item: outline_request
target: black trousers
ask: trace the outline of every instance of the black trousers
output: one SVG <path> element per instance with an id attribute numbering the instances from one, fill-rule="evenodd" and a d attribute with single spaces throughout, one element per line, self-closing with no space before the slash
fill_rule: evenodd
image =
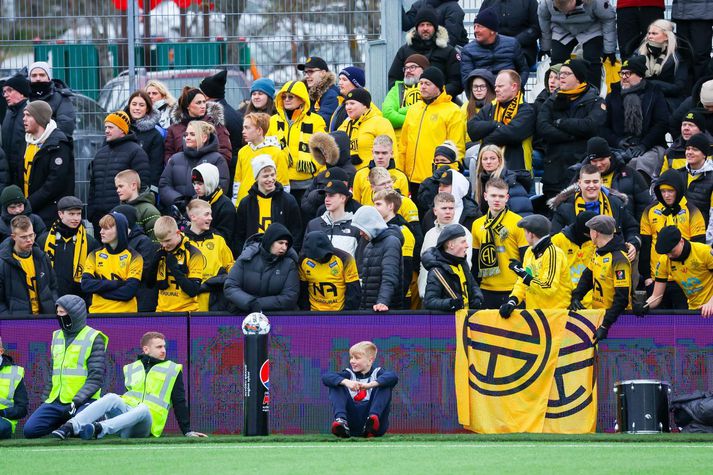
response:
<path id="1" fill-rule="evenodd" d="M 583 59 L 589 62 L 587 82 L 592 85 L 599 88 L 601 84 L 601 57 L 603 53 L 603 36 L 598 36 L 582 44 Z M 578 43 L 576 39 L 566 44 L 552 40 L 551 63 L 554 64 L 562 63 L 567 60 Z"/>
<path id="2" fill-rule="evenodd" d="M 618 44 L 619 49 L 622 60 L 629 58 L 638 47 L 646 36 L 648 30 L 648 26 L 655 20 L 664 18 L 664 9 L 656 7 L 630 7 L 620 8 L 616 10 L 617 17 L 616 20 Z"/>
<path id="3" fill-rule="evenodd" d="M 713 38 L 713 20 L 675 20 L 677 27 L 677 35 L 690 43 L 693 55 L 693 64 L 692 66 L 693 78 L 699 78 L 703 75 L 711 55 L 711 42 Z"/>
<path id="4" fill-rule="evenodd" d="M 492 291 L 481 289 L 484 298 L 483 309 L 499 309 L 501 305 L 507 302 L 510 292 L 508 291 Z"/>

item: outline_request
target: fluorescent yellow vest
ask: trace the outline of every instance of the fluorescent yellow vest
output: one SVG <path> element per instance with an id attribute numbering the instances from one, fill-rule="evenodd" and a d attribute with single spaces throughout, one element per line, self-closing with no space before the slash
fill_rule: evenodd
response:
<path id="1" fill-rule="evenodd" d="M 183 365 L 167 361 L 154 365 L 147 373 L 141 360 L 131 364 L 125 365 L 123 369 L 127 391 L 121 398 L 130 406 L 135 407 L 142 403 L 148 407 L 152 417 L 151 434 L 155 437 L 160 437 L 166 423 L 171 403 L 171 393 Z"/>
<path id="2" fill-rule="evenodd" d="M 104 339 L 106 349 L 108 345 L 108 337 L 102 333 L 86 325 L 75 338 L 69 346 L 65 346 L 65 339 L 62 330 L 58 330 L 53 333 L 52 344 L 52 388 L 49 396 L 45 402 L 49 403 L 58 398 L 61 403 L 69 404 L 85 383 L 88 373 L 87 363 L 94 341 L 99 336 Z M 93 395 L 91 399 L 99 399 L 101 390 Z"/>
<path id="3" fill-rule="evenodd" d="M 0 410 L 15 406 L 14 405 L 14 394 L 24 376 L 25 368 L 11 364 L 0 369 Z M 4 418 L 12 425 L 12 432 L 14 433 L 18 421 Z"/>

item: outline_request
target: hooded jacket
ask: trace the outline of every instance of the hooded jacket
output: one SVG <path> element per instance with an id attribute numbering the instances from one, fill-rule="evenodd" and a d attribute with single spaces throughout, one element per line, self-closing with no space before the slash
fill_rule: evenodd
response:
<path id="1" fill-rule="evenodd" d="M 322 231 L 328 236 L 333 246 L 353 256 L 355 255 L 359 238 L 359 231 L 351 225 L 353 213 L 347 212 L 339 219 L 333 220 L 329 212 L 325 211 L 323 215 L 309 221 L 305 230 L 305 236 L 312 231 Z"/>
<path id="2" fill-rule="evenodd" d="M 465 125 L 464 118 L 458 106 L 451 102 L 451 97 L 443 91 L 436 99 L 427 104 L 423 99 L 409 108 L 405 121 L 401 130 L 399 149 L 399 157 L 397 164 L 403 164 L 403 170 L 411 183 L 420 183 L 431 175 L 435 148 L 447 140 L 453 141 L 458 149 L 458 156 L 463 157 L 465 150 Z"/>
<path id="3" fill-rule="evenodd" d="M 470 72 L 475 69 L 486 69 L 496 75 L 503 70 L 513 70 L 518 72 L 525 85 L 529 76 L 529 67 L 525 56 L 517 39 L 497 32 L 495 40 L 492 44 L 487 45 L 478 43 L 475 39 L 466 45 L 461 52 L 461 79 L 464 87 L 467 83 Z"/>
<path id="4" fill-rule="evenodd" d="M 694 109 L 703 116 L 705 124 L 704 128 L 706 132 L 713 135 L 713 111 L 706 110 L 700 100 L 700 93 L 702 85 L 706 82 L 713 79 L 713 75 L 705 75 L 696 81 L 691 91 L 691 95 L 685 98 L 672 114 L 669 123 L 669 131 L 675 139 L 679 137 L 681 132 L 681 124 L 687 113 Z"/>
<path id="5" fill-rule="evenodd" d="M 192 117 L 176 103 L 171 110 L 172 124 L 168 129 L 165 140 L 163 158 L 165 163 L 174 155 L 184 150 L 184 142 L 183 137 L 185 133 L 188 123 L 195 120 L 202 120 L 212 124 L 215 128 L 215 134 L 218 142 L 216 151 L 225 158 L 226 164 L 231 161 L 232 153 L 232 148 L 231 139 L 228 131 L 225 126 L 225 118 L 223 108 L 218 102 L 206 102 L 206 114 L 202 118 Z"/>
<path id="6" fill-rule="evenodd" d="M 0 245 L 0 315 L 31 315 L 32 311 L 27 284 L 26 275 L 20 264 L 13 256 L 14 241 L 10 238 L 6 238 Z M 35 268 L 36 292 L 39 300 L 40 314 L 53 314 L 55 310 L 55 301 L 57 297 L 57 289 L 55 276 L 48 256 L 35 244 L 32 248 L 31 252 Z"/>
<path id="7" fill-rule="evenodd" d="M 37 83 L 31 84 L 32 90 L 29 100 L 31 101 L 41 100 L 48 103 L 52 110 L 52 119 L 56 122 L 59 129 L 68 137 L 72 137 L 76 124 L 76 110 L 70 98 L 74 95 L 66 84 L 59 79 L 52 79 L 43 89 L 38 88 Z"/>
<path id="8" fill-rule="evenodd" d="M 479 208 L 472 199 L 470 191 L 471 189 L 470 182 L 459 172 L 452 170 L 452 188 L 451 193 L 455 199 L 455 210 L 453 222 L 461 224 L 467 229 L 471 229 L 473 223 L 481 214 Z M 425 215 L 422 223 L 423 233 L 428 232 L 434 225 L 435 218 L 432 207 L 432 203 Z"/>
<path id="9" fill-rule="evenodd" d="M 132 169 L 138 173 L 142 184 L 150 182 L 150 170 L 148 157 L 137 141 L 133 132 L 125 136 L 105 143 L 98 151 L 90 165 L 90 179 L 89 194 L 87 199 L 89 220 L 98 228 L 97 223 L 103 216 L 120 203 L 116 190 L 114 178 L 120 172 L 127 169 Z"/>
<path id="10" fill-rule="evenodd" d="M 256 182 L 248 192 L 248 196 L 241 201 L 237 210 L 236 232 L 229 242 L 235 242 L 235 248 L 236 254 L 241 253 L 248 237 L 260 232 L 260 214 L 258 197 L 271 198 L 271 224 L 280 223 L 288 229 L 294 238 L 294 249 L 301 249 L 302 225 L 299 207 L 295 198 L 284 190 L 281 184 L 276 183 L 274 191 L 264 196 L 259 190 Z"/>
<path id="11" fill-rule="evenodd" d="M 439 67 L 446 79 L 445 86 L 446 93 L 450 96 L 448 100 L 459 95 L 463 90 L 461 79 L 459 54 L 454 47 L 448 44 L 448 32 L 444 26 L 438 26 L 434 37 L 425 41 L 419 37 L 415 27 L 406 32 L 406 43 L 400 47 L 396 54 L 388 72 L 388 86 L 390 90 L 396 82 L 404 79 L 403 69 L 406 59 L 413 54 L 421 54 L 428 58 L 431 66 Z"/>
<path id="12" fill-rule="evenodd" d="M 149 162 L 149 182 L 146 183 L 142 182 L 142 187 L 152 186 L 157 191 L 160 177 L 164 167 L 164 138 L 159 129 L 160 112 L 154 109 L 151 113 L 139 119 L 131 122 L 134 128 L 134 134 L 138 143 L 147 155 Z"/>
<path id="13" fill-rule="evenodd" d="M 319 182 L 325 184 L 329 181 L 325 175 L 327 171 L 333 168 L 341 168 L 347 175 L 351 185 L 357 172 L 356 166 L 352 163 L 350 148 L 350 139 L 348 135 L 345 131 L 336 131 L 329 134 L 329 137 L 322 133 L 313 135 L 310 139 L 309 146 L 315 161 L 326 168 L 316 176 L 311 186 L 319 186 Z"/>
<path id="14" fill-rule="evenodd" d="M 0 417 L 11 420 L 16 421 L 26 417 L 28 410 L 29 401 L 27 392 L 23 377 L 18 384 L 12 399 L 13 403 L 11 406 L 4 409 L 0 409 Z M 6 367 L 15 365 L 13 358 L 5 352 L 0 358 L 0 370 Z"/>
<path id="15" fill-rule="evenodd" d="M 225 294 L 231 304 L 235 306 L 239 312 L 270 311 L 288 311 L 297 308 L 300 286 L 297 266 L 298 256 L 292 246 L 292 235 L 281 223 L 272 223 L 265 233 L 251 236 L 230 272 L 225 283 Z M 290 243 L 286 255 L 276 256 L 270 253 L 270 248 L 275 241 L 285 239 Z"/>
<path id="16" fill-rule="evenodd" d="M 454 271 L 451 266 L 460 266 L 465 278 L 467 290 L 467 299 L 470 308 L 478 308 L 483 300 L 483 295 L 470 270 L 465 258 L 459 260 L 449 255 L 437 247 L 431 247 L 421 257 L 421 261 L 428 272 L 427 280 L 423 302 L 423 309 L 441 311 L 446 311 L 460 310 L 460 308 L 453 308 L 452 299 L 449 294 L 436 275 L 435 270 L 438 269 L 450 287 L 457 295 L 461 296 L 463 292 L 460 278 Z"/>
<path id="17" fill-rule="evenodd" d="M 27 216 L 30 220 L 33 226 L 33 231 L 37 236 L 41 236 L 47 229 L 42 219 L 37 215 L 32 212 L 32 208 L 28 201 L 25 198 L 24 203 L 25 208 L 21 214 Z M 10 221 L 17 215 L 10 215 L 7 210 L 7 207 L 2 207 L 2 210 L 0 214 L 0 243 L 11 235 Z"/>
<path id="18" fill-rule="evenodd" d="M 316 85 L 308 89 L 311 104 L 309 109 L 311 113 L 319 115 L 323 120 L 325 125 L 329 123 L 332 116 L 339 104 L 339 89 L 336 85 L 336 75 L 332 72 L 327 72 L 327 75 Z"/>
<path id="19" fill-rule="evenodd" d="M 205 144 L 197 149 L 184 147 L 183 151 L 175 154 L 169 159 L 159 181 L 159 195 L 162 206 L 170 206 L 178 200 L 182 200 L 186 202 L 195 195 L 192 183 L 192 170 L 201 163 L 209 163 L 215 165 L 219 171 L 219 185 L 224 190 L 228 189 L 229 171 L 228 165 L 224 157 L 218 152 L 219 140 L 215 134 L 210 134 Z"/>
<path id="20" fill-rule="evenodd" d="M 402 247 L 404 239 L 400 229 L 396 226 L 388 226 L 375 208 L 371 207 L 362 207 L 354 214 L 352 225 L 366 234 L 369 238 L 367 243 L 357 252 L 356 261 L 362 288 L 361 310 L 371 310 L 375 304 L 384 304 L 391 310 L 399 309 L 402 305 L 402 300 L 405 293 L 402 288 L 403 282 L 403 270 Z"/>
<path id="21" fill-rule="evenodd" d="M 155 240 L 154 231 L 153 233 L 154 224 L 161 215 L 159 211 L 156 207 L 156 199 L 155 194 L 151 191 L 147 190 L 142 193 L 134 200 L 126 202 L 126 204 L 134 208 L 136 213 L 136 223 L 142 228 L 145 233 L 151 240 Z M 132 229 L 133 225 L 130 225 L 130 229 Z"/>
<path id="22" fill-rule="evenodd" d="M 688 185 L 685 195 L 688 201 L 693 204 L 700 210 L 703 215 L 707 226 L 708 224 L 712 207 L 711 198 L 713 191 L 713 160 L 707 159 L 701 169 L 695 171 L 695 177 L 689 182 L 690 169 L 688 165 L 685 167 L 676 171 L 681 174 Z"/>
<path id="23" fill-rule="evenodd" d="M 60 129 L 56 129 L 50 133 L 34 157 L 28 184 L 28 199 L 34 211 L 44 222 L 47 227 L 57 218 L 56 202 L 62 197 L 74 194 L 75 180 L 75 167 L 72 140 L 65 135 Z M 24 156 L 20 167 L 17 171 L 19 175 L 15 183 L 22 188 L 23 182 Z M 112 180 L 112 192 L 116 195 Z"/>
<path id="24" fill-rule="evenodd" d="M 541 50 L 552 51 L 552 40 L 565 44 L 575 40 L 581 45 L 596 37 L 603 37 L 603 52 L 607 54 L 616 52 L 617 46 L 615 7 L 607 0 L 577 0 L 575 9 L 568 13 L 561 12 L 554 7 L 553 0 L 542 0 L 538 7 L 538 15 L 541 32 L 540 45 Z"/>
<path id="25" fill-rule="evenodd" d="M 458 0 L 418 0 L 412 4 L 410 10 L 402 12 L 402 27 L 403 31 L 408 31 L 418 25 L 415 24 L 417 16 L 419 10 L 424 7 L 431 6 L 435 11 L 438 20 L 438 24 L 444 26 L 448 33 L 448 44 L 454 47 L 467 45 L 468 39 L 468 35 L 464 26 L 464 19 L 465 13 L 463 9 L 459 4 Z"/>
<path id="26" fill-rule="evenodd" d="M 481 10 L 492 8 L 497 12 L 499 20 L 498 32 L 504 35 L 514 37 L 518 42 L 521 47 L 529 65 L 533 65 L 536 61 L 537 45 L 537 40 L 540 38 L 541 34 L 537 10 L 538 4 L 537 0 L 484 0 L 480 7 Z"/>
<path id="27" fill-rule="evenodd" d="M 305 84 L 300 81 L 288 81 L 281 89 L 276 96 L 275 100 L 276 114 L 271 117 L 269 129 L 267 135 L 276 137 L 288 155 L 289 177 L 292 187 L 299 186 L 303 189 L 308 186 L 309 182 L 301 185 L 297 182 L 310 180 L 323 169 L 314 159 L 309 152 L 309 139 L 315 133 L 325 131 L 326 127 L 324 119 L 318 114 L 311 111 L 311 101 Z M 295 95 L 304 101 L 303 107 L 292 111 L 291 117 L 285 109 L 283 96 L 287 93 Z"/>
<path id="28" fill-rule="evenodd" d="M 398 156 L 397 144 L 394 129 L 390 122 L 379 113 L 373 109 L 369 108 L 358 118 L 354 120 L 349 118 L 340 125 L 338 130 L 346 132 L 349 139 L 351 159 L 351 163 L 355 166 L 357 170 L 367 167 L 372 158 L 372 151 L 374 139 L 379 135 L 386 135 L 390 137 L 394 144 L 394 156 Z"/>
<path id="29" fill-rule="evenodd" d="M 255 183 L 255 179 L 252 164 L 253 159 L 259 155 L 269 155 L 272 159 L 276 166 L 276 173 L 277 181 L 289 191 L 289 168 L 287 154 L 281 147 L 279 141 L 274 136 L 266 136 L 262 143 L 257 146 L 249 142 L 239 150 L 234 176 L 232 193 L 233 201 L 236 207 L 247 194 L 251 186 Z"/>
<path id="30" fill-rule="evenodd" d="M 434 226 L 429 231 L 424 234 L 421 250 L 421 257 L 430 249 L 436 247 L 439 238 L 445 226 L 434 222 Z M 427 278 L 428 272 L 422 264 L 419 264 L 418 286 L 419 294 L 422 299 L 425 295 L 425 290 L 427 282 Z M 465 232 L 468 242 L 473 244 L 473 237 L 471 231 L 472 228 L 461 227 Z M 472 246 L 469 246 L 466 257 L 468 262 L 472 262 L 472 255 L 473 253 Z"/>
<path id="31" fill-rule="evenodd" d="M 524 218 L 534 213 L 532 202 L 528 191 L 531 187 L 532 175 L 527 170 L 521 170 L 515 171 L 504 168 L 499 176 L 509 185 L 509 190 L 508 209 Z M 481 190 L 485 190 L 485 185 L 490 178 L 490 174 L 484 173 L 478 177 L 481 181 Z M 482 215 L 486 214 L 489 208 L 486 200 L 481 196 L 480 211 Z"/>
<path id="32" fill-rule="evenodd" d="M 106 366 L 106 355 L 107 345 L 105 338 L 97 337 L 94 341 L 90 354 L 87 360 L 87 366 L 88 374 L 84 384 L 72 399 L 76 407 L 79 407 L 86 403 L 95 394 L 99 391 L 104 383 Z M 71 319 L 72 324 L 70 330 L 62 329 L 64 336 L 66 345 L 71 344 L 79 333 L 87 324 L 87 312 L 86 305 L 83 299 L 75 295 L 65 295 L 56 300 L 56 304 L 64 308 Z M 42 400 L 46 400 L 52 388 L 51 381 Z"/>
<path id="33" fill-rule="evenodd" d="M 29 100 L 25 99 L 17 104 L 8 107 L 2 123 L 1 135 L 2 139 L 0 142 L 5 153 L 8 163 L 11 183 L 17 184 L 18 170 L 24 168 L 24 155 L 26 146 L 24 125 L 23 124 L 23 112 Z"/>
<path id="34" fill-rule="evenodd" d="M 660 171 L 659 176 L 669 169 L 677 169 L 685 167 L 686 163 L 685 152 L 687 141 L 683 139 L 683 136 L 679 135 L 671 144 L 664 154 L 664 160 Z M 713 143 L 713 136 L 707 130 L 703 130 L 701 133 L 705 135 L 711 144 Z M 713 145 L 712 145 L 710 150 L 709 155 L 713 155 Z"/>
<path id="35" fill-rule="evenodd" d="M 206 163 L 202 163 L 193 169 L 199 172 L 204 179 L 204 183 L 206 195 L 200 198 L 206 201 L 211 205 L 212 218 L 211 227 L 228 242 L 233 241 L 236 224 L 236 211 L 235 207 L 219 185 L 219 175 L 216 167 Z"/>

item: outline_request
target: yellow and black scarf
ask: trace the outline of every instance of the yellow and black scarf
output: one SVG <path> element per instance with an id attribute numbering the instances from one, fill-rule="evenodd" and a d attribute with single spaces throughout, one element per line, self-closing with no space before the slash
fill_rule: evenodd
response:
<path id="1" fill-rule="evenodd" d="M 518 92 L 517 96 L 510 101 L 507 107 L 502 107 L 500 103 L 496 100 L 492 102 L 494 109 L 493 119 L 498 122 L 508 125 L 517 114 L 519 106 L 523 100 L 523 96 L 522 92 Z"/>
<path id="2" fill-rule="evenodd" d="M 221 196 L 223 196 L 223 190 L 219 187 L 213 194 L 208 201 L 210 205 L 212 205 L 216 203 Z"/>
<path id="3" fill-rule="evenodd" d="M 83 272 L 83 266 L 86 260 L 88 252 L 88 243 L 85 226 L 80 224 L 75 235 L 71 237 L 74 243 L 73 268 L 73 279 L 78 284 L 81 280 Z M 59 230 L 60 221 L 55 221 L 50 228 L 44 248 L 44 252 L 48 255 L 54 268 L 55 258 L 56 246 L 59 241 L 64 239 Z"/>
<path id="4" fill-rule="evenodd" d="M 484 225 L 485 233 L 479 253 L 479 277 L 482 278 L 498 275 L 501 271 L 498 264 L 497 253 L 496 236 L 502 239 L 503 230 L 507 231 L 502 222 L 509 208 L 505 208 L 498 216 L 493 217 L 489 211 Z"/>
<path id="5" fill-rule="evenodd" d="M 571 101 L 576 100 L 579 96 L 585 92 L 589 84 L 585 82 L 584 83 L 580 83 L 577 87 L 571 90 L 563 91 L 565 90 L 559 90 L 557 94 L 560 96 L 567 97 Z"/>
<path id="6" fill-rule="evenodd" d="M 581 192 L 577 193 L 574 204 L 575 216 L 585 211 L 592 211 L 600 215 L 614 216 L 613 215 L 611 204 L 607 195 L 600 191 L 598 200 L 590 203 L 586 203 L 583 198 Z"/>

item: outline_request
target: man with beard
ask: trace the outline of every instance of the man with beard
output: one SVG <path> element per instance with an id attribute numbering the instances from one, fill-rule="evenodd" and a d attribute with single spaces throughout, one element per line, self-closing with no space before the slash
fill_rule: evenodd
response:
<path id="1" fill-rule="evenodd" d="M 395 131 L 397 139 L 400 137 L 400 131 L 410 107 L 421 100 L 420 90 L 418 86 L 420 77 L 424 70 L 430 66 L 429 59 L 420 54 L 413 54 L 406 58 L 403 69 L 404 80 L 397 80 L 387 94 L 382 105 L 382 112 L 384 117 L 390 121 Z"/>

